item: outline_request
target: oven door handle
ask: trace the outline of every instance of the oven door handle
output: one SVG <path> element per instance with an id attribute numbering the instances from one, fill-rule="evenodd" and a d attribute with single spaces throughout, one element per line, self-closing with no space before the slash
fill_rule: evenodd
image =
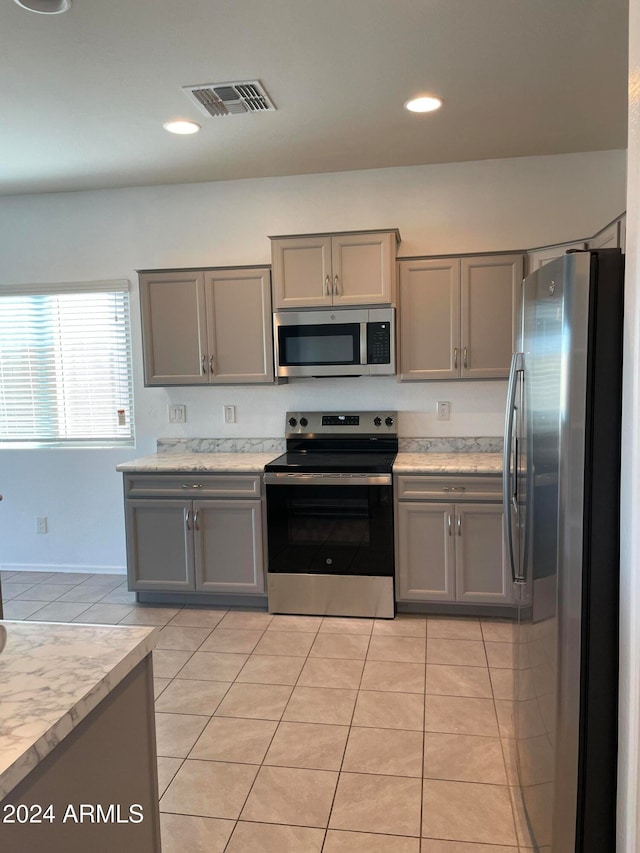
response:
<path id="1" fill-rule="evenodd" d="M 355 473 L 351 474 L 337 473 L 307 473 L 297 472 L 293 473 L 285 472 L 269 472 L 264 474 L 264 484 L 269 485 L 323 485 L 356 486 L 361 485 L 390 486 L 392 482 L 392 474 L 375 474 Z"/>

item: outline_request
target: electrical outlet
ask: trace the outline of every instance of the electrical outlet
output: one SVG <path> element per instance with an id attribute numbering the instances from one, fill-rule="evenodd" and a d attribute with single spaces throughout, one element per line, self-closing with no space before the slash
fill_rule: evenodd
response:
<path id="1" fill-rule="evenodd" d="M 236 422 L 236 405 L 223 405 L 224 423 L 231 424 Z"/>
<path id="2" fill-rule="evenodd" d="M 36 517 L 36 534 L 48 534 L 48 521 L 47 517 Z"/>
<path id="3" fill-rule="evenodd" d="M 451 412 L 451 403 L 448 401 L 437 401 L 437 420 L 450 420 Z"/>
<path id="4" fill-rule="evenodd" d="M 170 423 L 186 423 L 186 405 L 178 405 L 170 404 L 168 407 L 168 419 Z"/>

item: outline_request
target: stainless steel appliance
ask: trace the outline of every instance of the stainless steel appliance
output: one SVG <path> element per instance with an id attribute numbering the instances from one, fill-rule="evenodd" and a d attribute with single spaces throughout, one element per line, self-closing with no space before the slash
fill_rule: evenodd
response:
<path id="1" fill-rule="evenodd" d="M 505 430 L 505 536 L 513 573 L 514 597 L 520 606 L 514 646 L 514 700 L 515 744 L 521 796 L 531 838 L 525 846 L 554 853 L 602 853 L 615 850 L 619 552 L 619 493 L 623 291 L 623 257 L 618 250 L 571 253 L 539 269 L 523 281 L 523 307 L 519 352 L 514 353 L 509 384 Z"/>
<path id="2" fill-rule="evenodd" d="M 398 448 L 396 412 L 288 412 L 287 416 L 286 453 L 265 466 L 268 550 L 268 598 L 270 612 L 284 613 L 394 618 L 394 548 L 392 467 Z"/>
<path id="3" fill-rule="evenodd" d="M 276 359 L 276 374 L 280 377 L 309 377 L 375 375 L 395 375 L 395 309 L 387 307 L 371 309 L 319 309 L 301 312 L 282 312 L 274 314 L 274 335 Z"/>

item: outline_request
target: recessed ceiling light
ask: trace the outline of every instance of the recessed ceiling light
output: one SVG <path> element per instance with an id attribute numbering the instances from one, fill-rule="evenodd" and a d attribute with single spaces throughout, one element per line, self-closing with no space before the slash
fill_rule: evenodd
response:
<path id="1" fill-rule="evenodd" d="M 170 121 L 163 124 L 164 129 L 172 133 L 185 135 L 186 134 L 192 134 L 196 133 L 201 129 L 200 125 L 193 121 L 189 120 L 173 120 L 175 121 Z"/>
<path id="2" fill-rule="evenodd" d="M 432 96 L 420 96 L 407 101 L 404 106 L 408 110 L 414 112 L 430 112 L 439 109 L 442 105 L 442 99 Z"/>
<path id="3" fill-rule="evenodd" d="M 13 0 L 16 4 L 25 9 L 33 12 L 45 14 L 59 14 L 68 11 L 72 4 L 72 0 Z"/>

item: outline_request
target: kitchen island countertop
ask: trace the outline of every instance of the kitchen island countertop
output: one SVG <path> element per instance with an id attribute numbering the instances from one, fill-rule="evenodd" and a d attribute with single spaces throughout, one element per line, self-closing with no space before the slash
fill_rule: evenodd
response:
<path id="1" fill-rule="evenodd" d="M 0 621 L 0 633 L 6 636 L 6 645 L 0 653 L 0 800 L 16 787 L 37 765 L 95 709 L 152 650 L 155 645 L 158 629 L 138 626 L 118 626 Z"/>
<path id="2" fill-rule="evenodd" d="M 473 453 L 461 452 L 437 453 L 433 452 L 415 453 L 401 453 L 397 455 L 393 468 L 394 474 L 431 474 L 450 475 L 459 474 L 463 475 L 470 474 L 501 475 L 503 470 L 503 458 L 501 453 L 479 452 Z"/>

